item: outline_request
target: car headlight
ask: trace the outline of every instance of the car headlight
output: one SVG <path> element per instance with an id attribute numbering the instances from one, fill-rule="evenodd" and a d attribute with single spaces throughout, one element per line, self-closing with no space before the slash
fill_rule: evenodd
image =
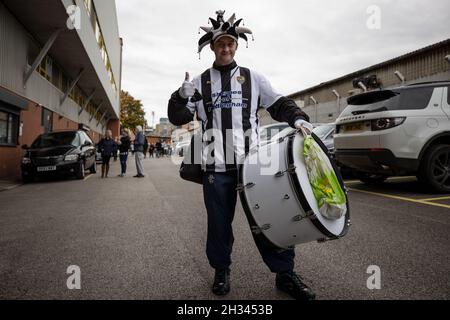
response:
<path id="1" fill-rule="evenodd" d="M 31 163 L 31 159 L 28 157 L 23 157 L 22 162 L 22 164 L 30 164 Z"/>
<path id="2" fill-rule="evenodd" d="M 78 155 L 74 154 L 70 155 L 66 155 L 64 158 L 64 161 L 77 161 L 78 159 Z"/>
<path id="3" fill-rule="evenodd" d="M 371 121 L 371 127 L 372 131 L 384 130 L 392 128 L 400 125 L 403 124 L 406 119 L 406 117 L 397 117 L 393 118 L 384 118 L 376 119 Z"/>

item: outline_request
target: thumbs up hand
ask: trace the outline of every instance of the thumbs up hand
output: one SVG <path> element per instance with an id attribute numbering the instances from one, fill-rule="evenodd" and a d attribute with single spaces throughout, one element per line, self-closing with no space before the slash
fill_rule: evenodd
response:
<path id="1" fill-rule="evenodd" d="M 179 91 L 180 96 L 184 99 L 186 99 L 193 96 L 195 92 L 195 88 L 193 84 L 189 80 L 190 77 L 188 72 L 185 73 L 185 78 Z"/>

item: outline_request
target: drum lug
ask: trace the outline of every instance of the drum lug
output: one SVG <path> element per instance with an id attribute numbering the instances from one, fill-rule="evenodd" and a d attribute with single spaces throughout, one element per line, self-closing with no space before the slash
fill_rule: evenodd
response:
<path id="1" fill-rule="evenodd" d="M 313 210 L 309 210 L 311 211 L 306 212 L 305 216 L 299 215 L 297 215 L 293 217 L 293 221 L 298 222 L 305 218 L 308 218 L 314 215 L 314 211 Z"/>
<path id="2" fill-rule="evenodd" d="M 271 225 L 269 224 L 265 224 L 260 227 L 258 226 L 252 226 L 251 229 L 252 233 L 257 234 L 259 234 L 263 232 L 261 231 L 267 230 L 271 228 Z"/>
<path id="3" fill-rule="evenodd" d="M 284 171 L 280 171 L 276 173 L 275 176 L 276 177 L 280 177 L 284 176 L 285 171 L 284 173 Z"/>
<path id="4" fill-rule="evenodd" d="M 288 166 L 287 172 L 291 173 L 291 174 L 295 173 L 296 169 L 295 165 L 291 164 Z"/>
<path id="5" fill-rule="evenodd" d="M 257 211 L 260 207 L 257 203 L 254 207 L 254 209 L 257 209 Z"/>
<path id="6" fill-rule="evenodd" d="M 244 190 L 244 188 L 250 188 L 256 185 L 254 184 L 256 183 L 251 182 L 249 183 L 247 183 L 244 187 L 242 184 L 238 184 L 236 190 L 236 191 L 240 192 Z"/>
<path id="7" fill-rule="evenodd" d="M 296 169 L 295 165 L 290 164 L 286 170 L 277 172 L 275 175 L 275 177 L 280 177 L 285 176 L 283 175 L 287 172 L 291 174 L 295 173 Z"/>

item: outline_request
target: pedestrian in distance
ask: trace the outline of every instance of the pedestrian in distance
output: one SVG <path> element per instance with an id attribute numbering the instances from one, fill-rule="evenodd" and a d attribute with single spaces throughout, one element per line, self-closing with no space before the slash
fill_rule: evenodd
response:
<path id="1" fill-rule="evenodd" d="M 136 128 L 134 144 L 134 150 L 137 173 L 134 177 L 138 178 L 142 178 L 145 177 L 144 172 L 143 162 L 144 156 L 144 149 L 145 139 L 144 135 L 142 131 L 142 126 L 138 125 Z"/>
<path id="2" fill-rule="evenodd" d="M 238 65 L 234 59 L 238 44 L 238 37 L 247 40 L 247 34 L 253 34 L 249 28 L 239 26 L 242 19 L 235 21 L 234 13 L 226 22 L 223 18 L 224 11 L 216 11 L 217 19 L 210 18 L 212 25 L 208 27 L 201 27 L 206 33 L 199 41 L 198 53 L 208 44 L 216 57 L 211 67 L 191 81 L 188 71 L 180 88 L 172 94 L 168 104 L 168 114 L 170 122 L 178 127 L 194 120 L 194 113 L 202 123 L 203 135 L 203 155 L 202 160 L 204 201 L 207 213 L 207 236 L 206 253 L 210 265 L 215 271 L 212 292 L 217 295 L 226 295 L 230 290 L 231 255 L 234 240 L 232 226 L 237 198 L 237 161 L 242 162 L 248 152 L 258 144 L 258 120 L 257 109 L 261 106 L 267 110 L 273 119 L 282 122 L 288 122 L 291 127 L 311 131 L 313 126 L 309 123 L 309 117 L 291 100 L 278 93 L 264 76 L 250 69 Z M 279 252 L 257 238 L 252 234 L 263 261 L 274 274 L 276 287 L 296 299 L 314 299 L 315 295 L 294 270 L 295 249 Z"/>
<path id="3" fill-rule="evenodd" d="M 117 148 L 117 144 L 116 143 L 112 137 L 112 131 L 110 130 L 106 130 L 106 133 L 104 138 L 102 138 L 98 145 L 98 149 L 101 154 L 102 158 L 102 164 L 101 168 L 102 172 L 101 174 L 101 178 L 108 178 L 108 175 L 110 167 L 110 159 L 114 152 L 116 152 Z"/>
<path id="4" fill-rule="evenodd" d="M 129 135 L 127 129 L 122 129 L 121 131 L 121 135 L 118 143 L 119 145 L 119 156 L 121 167 L 121 172 L 118 176 L 123 177 L 126 175 L 127 165 L 128 154 L 129 152 L 131 143 Z"/>

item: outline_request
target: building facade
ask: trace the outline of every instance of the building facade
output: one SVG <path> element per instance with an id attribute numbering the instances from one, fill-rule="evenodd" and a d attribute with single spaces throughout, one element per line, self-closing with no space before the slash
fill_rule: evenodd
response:
<path id="1" fill-rule="evenodd" d="M 346 100 L 349 96 L 363 92 L 366 90 L 374 90 L 382 88 L 389 88 L 419 82 L 450 80 L 450 39 L 431 45 L 395 58 L 366 68 L 341 77 L 295 93 L 288 95 L 288 97 L 294 100 L 300 108 L 309 115 L 311 122 L 320 123 L 324 123 L 333 122 L 347 105 Z M 265 125 L 275 122 L 265 110 L 260 110 L 259 113 L 261 124 Z"/>
<path id="2" fill-rule="evenodd" d="M 84 128 L 96 143 L 107 128 L 111 129 L 114 137 L 119 135 L 119 127 L 122 51 L 122 41 L 119 34 L 115 0 L 0 0 L 0 179 L 19 177 L 21 158 L 23 154 L 22 145 L 30 145 L 39 134 L 50 131 Z"/>

